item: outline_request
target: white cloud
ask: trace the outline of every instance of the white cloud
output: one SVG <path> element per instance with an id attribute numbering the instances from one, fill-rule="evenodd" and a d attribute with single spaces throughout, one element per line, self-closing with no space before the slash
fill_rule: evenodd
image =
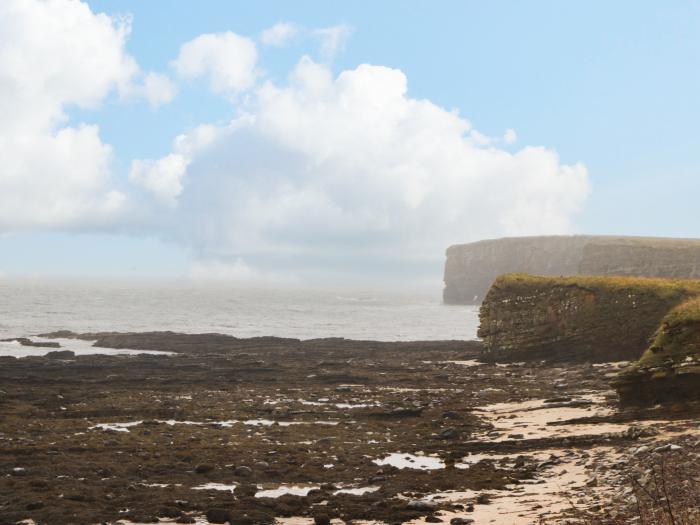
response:
<path id="1" fill-rule="evenodd" d="M 85 3 L 68 0 L 37 1 L 33 0 L 4 0 L 0 5 L 0 152 L 0 232 L 30 228 L 83 228 L 112 222 L 124 203 L 125 197 L 115 186 L 110 171 L 113 154 L 111 146 L 102 142 L 97 125 L 69 125 L 65 109 L 68 105 L 95 110 L 110 93 L 117 92 L 122 96 L 136 96 L 139 86 L 133 79 L 143 76 L 136 62 L 125 50 L 125 42 L 130 30 L 130 21 L 93 13 Z M 149 92 L 163 83 L 156 77 L 145 75 Z M 153 103 L 156 95 L 146 94 Z"/>
<path id="2" fill-rule="evenodd" d="M 136 160 L 132 162 L 129 178 L 131 182 L 148 190 L 169 206 L 173 206 L 182 190 L 182 179 L 186 171 L 188 160 L 182 155 L 173 153 L 156 161 Z"/>
<path id="3" fill-rule="evenodd" d="M 266 45 L 277 47 L 281 47 L 287 44 L 299 34 L 300 29 L 296 24 L 285 22 L 280 22 L 262 32 L 260 38 L 261 42 Z"/>
<path id="4" fill-rule="evenodd" d="M 172 101 L 176 95 L 176 88 L 174 84 L 168 76 L 160 73 L 149 72 L 145 74 L 139 83 L 133 83 L 123 90 L 124 96 L 128 97 L 142 98 L 146 100 L 153 109 L 157 108 Z"/>
<path id="5" fill-rule="evenodd" d="M 406 77 L 400 70 L 364 64 L 334 76 L 330 68 L 303 57 L 284 85 L 267 82 L 257 86 L 257 50 L 253 40 L 230 33 L 202 35 L 184 44 L 173 66 L 180 79 L 206 78 L 214 90 L 232 100 L 243 91 L 251 92 L 245 111 L 225 126 L 203 125 L 175 138 L 171 152 L 160 159 L 134 159 L 128 181 L 117 183 L 111 173 L 113 149 L 101 140 L 97 125 L 69 124 L 65 107 L 96 108 L 112 93 L 145 98 L 153 107 L 171 100 L 176 91 L 167 76 L 143 72 L 124 49 L 130 22 L 92 13 L 86 4 L 68 0 L 4 0 L 0 10 L 0 233 L 31 228 L 64 229 L 125 224 L 183 242 L 202 261 L 193 268 L 193 278 L 278 280 L 280 272 L 314 279 L 322 267 L 340 274 L 365 273 L 376 268 L 386 273 L 441 263 L 444 249 L 451 243 L 505 235 L 570 232 L 572 217 L 584 203 L 589 188 L 585 166 L 562 164 L 554 151 L 541 147 L 524 147 L 513 153 L 497 147 L 515 137 L 509 130 L 502 140 L 482 135 L 465 119 L 428 101 L 408 97 Z M 343 46 L 351 28 L 338 26 L 313 32 L 322 42 L 322 56 L 329 62 Z"/>
<path id="6" fill-rule="evenodd" d="M 314 30 L 312 34 L 320 40 L 320 51 L 321 55 L 324 60 L 331 61 L 336 57 L 338 53 L 344 50 L 347 39 L 353 31 L 352 27 L 346 24 L 340 24 L 333 26 Z"/>
<path id="7" fill-rule="evenodd" d="M 173 142 L 173 153 L 156 160 L 148 159 L 136 159 L 132 161 L 129 177 L 131 183 L 146 190 L 155 196 L 157 200 L 169 207 L 173 207 L 177 204 L 177 200 L 182 191 L 187 167 L 191 161 L 193 155 L 216 139 L 218 132 L 216 127 L 209 125 L 200 125 L 187 134 L 179 135 Z"/>
<path id="8" fill-rule="evenodd" d="M 398 268 L 440 263 L 445 247 L 452 243 L 494 236 L 571 232 L 571 218 L 582 206 L 589 190 L 586 169 L 581 165 L 563 166 L 554 151 L 540 147 L 525 147 L 513 153 L 494 147 L 495 142 L 482 136 L 462 117 L 426 101 L 408 97 L 406 76 L 399 70 L 365 64 L 334 77 L 329 69 L 304 57 L 293 72 L 288 85 L 281 86 L 268 82 L 256 90 L 250 112 L 221 128 L 208 127 L 208 133 L 217 138 L 190 149 L 186 176 L 168 234 L 191 246 L 203 259 L 234 260 L 240 258 L 257 268 L 260 264 L 296 270 L 311 278 L 319 265 L 340 272 L 365 271 L 369 268 Z M 176 153 L 183 144 L 197 143 L 199 131 L 176 139 Z"/>
<path id="9" fill-rule="evenodd" d="M 257 57 L 257 50 L 255 44 L 251 39 L 240 36 L 232 32 L 214 34 L 203 34 L 182 45 L 178 56 L 173 65 L 178 75 L 185 79 L 208 78 L 211 89 L 217 93 L 234 94 L 250 88 L 254 85 L 258 73 L 256 69 Z"/>
<path id="10" fill-rule="evenodd" d="M 505 133 L 503 139 L 506 144 L 514 144 L 517 140 L 517 135 L 514 129 L 507 129 Z"/>

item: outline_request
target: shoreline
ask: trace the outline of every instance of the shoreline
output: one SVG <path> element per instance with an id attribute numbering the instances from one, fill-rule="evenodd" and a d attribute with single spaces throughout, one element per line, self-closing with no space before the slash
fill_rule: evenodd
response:
<path id="1" fill-rule="evenodd" d="M 631 468 L 646 457 L 635 450 L 682 442 L 698 425 L 669 412 L 621 417 L 607 376 L 619 370 L 619 364 L 590 365 L 582 363 L 479 363 L 480 343 L 462 341 L 389 343 L 331 338 L 307 341 L 276 338 L 239 339 L 213 334 L 100 334 L 97 341 L 114 346 L 179 352 L 167 357 L 149 355 L 0 358 L 0 438 L 0 464 L 8 475 L 0 478 L 0 492 L 14 494 L 0 509 L 8 524 L 25 519 L 52 524 L 117 522 L 156 523 L 156 518 L 205 523 L 226 517 L 232 523 L 324 523 L 328 520 L 426 523 L 476 519 L 476 525 L 505 515 L 516 524 L 571 515 L 569 500 L 574 494 L 581 508 L 600 506 L 600 517 L 610 509 L 623 513 L 623 504 L 602 505 L 627 490 L 620 462 Z"/>

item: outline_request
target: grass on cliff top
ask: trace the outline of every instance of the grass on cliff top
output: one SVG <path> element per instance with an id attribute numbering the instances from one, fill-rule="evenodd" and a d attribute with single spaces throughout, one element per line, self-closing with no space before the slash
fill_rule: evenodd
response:
<path id="1" fill-rule="evenodd" d="M 671 279 L 623 276 L 541 276 L 522 273 L 512 273 L 503 275 L 497 278 L 494 285 L 500 288 L 526 286 L 570 286 L 593 290 L 609 290 L 627 290 L 638 293 L 651 293 L 663 299 L 681 299 L 685 297 L 691 297 L 700 294 L 700 280 Z"/>
<path id="2" fill-rule="evenodd" d="M 694 297 L 672 309 L 664 318 L 656 332 L 652 343 L 638 361 L 637 366 L 642 367 L 650 367 L 657 366 L 669 361 L 674 362 L 681 362 L 688 356 L 700 354 L 700 297 Z"/>

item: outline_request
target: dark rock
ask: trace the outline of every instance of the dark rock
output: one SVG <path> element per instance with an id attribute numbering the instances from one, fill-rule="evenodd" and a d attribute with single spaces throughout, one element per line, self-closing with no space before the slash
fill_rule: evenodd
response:
<path id="1" fill-rule="evenodd" d="M 443 430 L 437 435 L 438 439 L 455 439 L 459 436 L 459 432 L 456 429 L 452 428 L 448 428 Z"/>
<path id="2" fill-rule="evenodd" d="M 239 477 L 248 477 L 252 476 L 253 471 L 250 467 L 244 466 L 239 466 L 234 469 L 234 475 L 238 476 Z"/>
<path id="3" fill-rule="evenodd" d="M 412 500 L 407 503 L 406 507 L 411 510 L 428 511 L 433 510 L 437 508 L 437 504 L 435 502 L 423 500 Z"/>
<path id="4" fill-rule="evenodd" d="M 482 493 L 477 496 L 476 501 L 477 504 L 489 504 L 490 502 L 490 498 L 488 494 Z"/>
<path id="5" fill-rule="evenodd" d="M 24 346 L 46 348 L 60 348 L 60 344 L 57 342 L 41 342 L 33 341 L 28 338 L 22 337 L 18 338 L 3 339 L 0 342 L 17 342 Z"/>
<path id="6" fill-rule="evenodd" d="M 222 524 L 228 522 L 230 519 L 230 512 L 227 510 L 219 508 L 213 508 L 206 511 L 205 515 L 208 521 L 215 524 Z"/>
<path id="7" fill-rule="evenodd" d="M 317 525 L 330 525 L 331 521 L 329 516 L 326 514 L 318 514 L 314 515 L 314 524 Z"/>
<path id="8" fill-rule="evenodd" d="M 204 474 L 212 471 L 214 468 L 212 465 L 208 464 L 197 464 L 195 468 L 195 472 L 199 474 Z"/>
<path id="9" fill-rule="evenodd" d="M 470 518 L 463 518 L 457 517 L 450 520 L 450 524 L 453 525 L 467 525 L 475 522 L 475 520 Z"/>
<path id="10" fill-rule="evenodd" d="M 55 359 L 59 360 L 64 359 L 72 359 L 76 356 L 75 352 L 68 350 L 64 350 L 60 351 L 51 351 L 46 354 L 46 358 L 51 359 Z"/>
<path id="11" fill-rule="evenodd" d="M 256 485 L 251 483 L 241 483 L 236 489 L 236 494 L 242 497 L 253 497 L 257 493 L 258 489 Z"/>

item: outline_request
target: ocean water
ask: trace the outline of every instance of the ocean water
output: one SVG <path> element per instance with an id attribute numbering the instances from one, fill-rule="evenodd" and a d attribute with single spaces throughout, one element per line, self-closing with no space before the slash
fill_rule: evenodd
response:
<path id="1" fill-rule="evenodd" d="M 470 306 L 443 305 L 439 289 L 431 293 L 372 291 L 360 292 L 289 289 L 265 289 L 132 283 L 11 282 L 0 280 L 0 338 L 30 336 L 45 332 L 66 329 L 78 332 L 169 330 L 190 333 L 215 332 L 242 337 L 265 336 L 269 335 L 305 339 L 328 337 L 387 341 L 475 339 L 478 322 L 478 308 Z"/>

